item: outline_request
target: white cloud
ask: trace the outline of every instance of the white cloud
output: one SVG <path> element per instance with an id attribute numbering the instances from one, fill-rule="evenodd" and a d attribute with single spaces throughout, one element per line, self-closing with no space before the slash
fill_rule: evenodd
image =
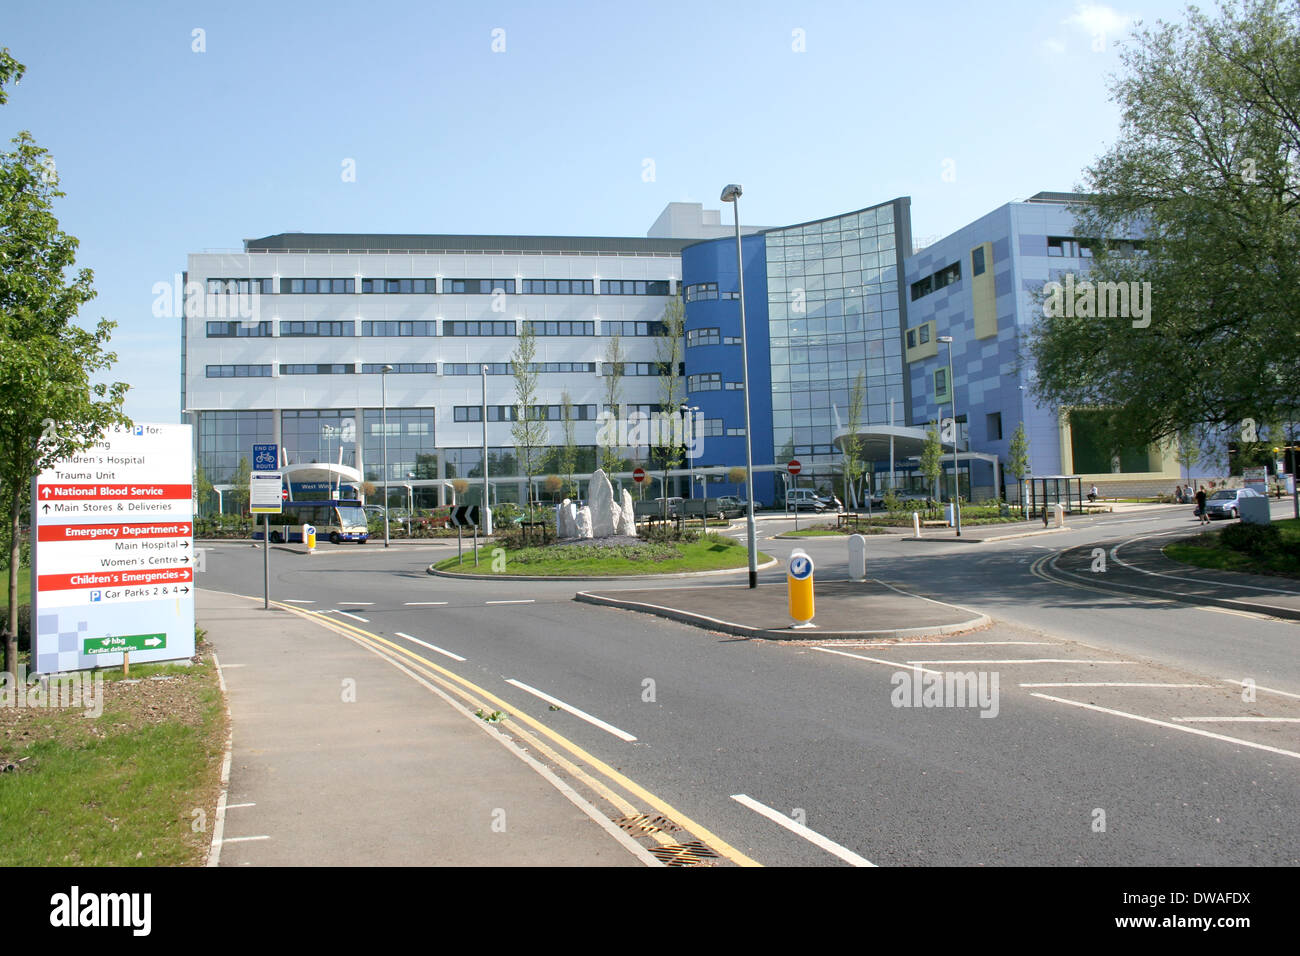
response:
<path id="1" fill-rule="evenodd" d="M 1117 37 L 1130 22 L 1131 18 L 1106 5 L 1089 3 L 1079 3 L 1076 12 L 1062 22 L 1067 25 L 1093 36 Z"/>
<path id="2" fill-rule="evenodd" d="M 1050 38 L 1043 41 L 1042 45 L 1045 52 L 1054 55 L 1061 55 L 1065 53 L 1066 47 L 1064 42 Z"/>

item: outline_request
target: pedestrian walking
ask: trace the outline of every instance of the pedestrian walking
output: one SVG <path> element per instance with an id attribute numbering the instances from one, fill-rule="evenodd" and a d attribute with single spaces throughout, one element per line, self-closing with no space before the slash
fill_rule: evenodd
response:
<path id="1" fill-rule="evenodd" d="M 1209 524 L 1209 520 L 1206 508 L 1207 496 L 1204 489 L 1198 489 L 1195 497 L 1197 505 L 1196 514 L 1200 519 L 1200 524 Z"/>

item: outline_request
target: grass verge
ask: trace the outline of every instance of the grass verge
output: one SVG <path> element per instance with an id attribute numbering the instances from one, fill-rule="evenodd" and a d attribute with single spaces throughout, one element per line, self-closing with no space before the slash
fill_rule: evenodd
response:
<path id="1" fill-rule="evenodd" d="M 127 681 L 118 669 L 102 672 L 102 714 L 89 717 L 98 707 L 0 706 L 0 767 L 13 766 L 0 777 L 0 866 L 153 866 L 202 865 L 208 848 L 220 783 L 220 769 L 226 732 L 225 712 L 209 644 L 200 644 L 196 665 L 136 665 Z"/>
<path id="2" fill-rule="evenodd" d="M 1234 549 L 1224 544 L 1222 530 L 1203 533 L 1191 538 L 1171 543 L 1163 549 L 1164 555 L 1176 561 L 1209 569 L 1279 576 L 1300 579 L 1300 520 L 1292 518 L 1272 522 L 1272 526 L 1278 530 L 1281 544 L 1279 548 L 1258 552 L 1248 552 Z"/>
<path id="3" fill-rule="evenodd" d="M 434 564 L 435 569 L 455 572 L 518 575 L 597 576 L 617 576 L 647 574 L 662 574 L 744 568 L 747 563 L 747 549 L 734 539 L 711 534 L 693 542 L 659 543 L 642 542 L 635 545 L 556 545 L 505 551 L 494 560 L 492 551 L 481 552 L 479 567 L 475 568 L 469 554 L 463 563 L 453 557 Z M 760 564 L 771 559 L 760 551 L 758 558 Z"/>

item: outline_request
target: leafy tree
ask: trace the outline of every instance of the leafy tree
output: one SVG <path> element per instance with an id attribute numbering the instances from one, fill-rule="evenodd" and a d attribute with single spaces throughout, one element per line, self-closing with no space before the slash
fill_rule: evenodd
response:
<path id="1" fill-rule="evenodd" d="M 859 435 L 863 422 L 866 392 L 865 383 L 865 372 L 859 371 L 851 391 L 848 407 L 847 433 L 842 442 L 844 480 L 846 488 L 846 500 L 852 508 L 858 507 L 858 493 L 859 483 L 866 470 L 862 452 L 862 441 Z"/>
<path id="2" fill-rule="evenodd" d="M 937 424 L 932 422 L 927 429 L 925 444 L 923 448 L 919 466 L 922 474 L 929 482 L 932 490 L 932 496 L 937 500 L 939 496 L 937 483 L 942 471 L 944 446 L 940 440 L 940 435 Z"/>
<path id="3" fill-rule="evenodd" d="M 622 384 L 625 356 L 622 350 L 620 336 L 616 334 L 611 337 L 607 345 L 604 363 L 605 402 L 607 411 L 615 417 L 615 425 L 621 416 L 621 404 Z M 612 474 L 623 469 L 624 460 L 620 453 L 615 430 L 614 435 L 610 435 L 606 441 L 600 443 L 598 456 L 600 468 L 608 474 Z"/>
<path id="4" fill-rule="evenodd" d="M 213 483 L 207 477 L 205 470 L 200 460 L 196 465 L 194 477 L 194 492 L 198 505 L 198 514 L 202 515 L 214 493 Z"/>
<path id="5" fill-rule="evenodd" d="M 684 304 L 680 296 L 668 301 L 663 316 L 664 334 L 657 340 L 657 359 L 662 413 L 659 420 L 665 423 L 679 421 L 679 408 L 686 396 L 685 380 L 682 374 L 684 346 Z M 662 472 L 663 514 L 667 518 L 668 502 L 668 472 L 685 461 L 685 448 L 678 440 L 681 433 L 674 427 L 667 436 L 662 433 L 666 430 L 661 427 L 656 452 Z"/>
<path id="6" fill-rule="evenodd" d="M 1270 0 L 1229 0 L 1216 21 L 1191 8 L 1185 24 L 1161 24 L 1134 33 L 1135 45 L 1122 54 L 1125 72 L 1111 87 L 1123 117 L 1119 141 L 1086 172 L 1088 199 L 1079 207 L 1076 235 L 1090 238 L 1093 282 L 1138 282 L 1149 310 L 1139 314 L 1130 303 L 1129 316 L 1043 316 L 1030 338 L 1028 351 L 1037 367 L 1036 395 L 1048 405 L 1105 409 L 1102 440 L 1112 449 L 1172 441 L 1180 433 L 1203 422 L 1224 433 L 1237 431 L 1245 418 L 1295 420 L 1300 378 L 1300 311 L 1294 291 L 1300 286 L 1300 20 L 1295 7 Z M 1141 249 L 1126 240 L 1140 237 Z"/>
<path id="7" fill-rule="evenodd" d="M 537 371 L 531 367 L 536 355 L 535 333 L 525 321 L 510 362 L 515 384 L 516 419 L 510 427 L 516 453 L 516 461 L 526 478 L 526 488 L 531 499 L 533 488 L 532 479 L 540 470 L 540 462 L 549 439 L 549 428 L 541 416 L 543 410 L 538 405 L 539 388 Z M 510 473 L 494 468 L 492 473 L 501 474 Z"/>
<path id="8" fill-rule="evenodd" d="M 1006 461 L 1004 467 L 1005 473 L 1015 479 L 1019 490 L 1022 479 L 1029 471 L 1029 442 L 1025 433 L 1024 422 L 1020 421 L 1009 442 Z M 1024 503 L 1021 499 L 1022 508 Z"/>
<path id="9" fill-rule="evenodd" d="M 31 479 L 60 460 L 83 451 L 112 425 L 130 423 L 121 409 L 128 386 L 124 383 L 92 384 L 92 379 L 111 368 L 117 356 L 104 350 L 115 323 L 101 319 L 92 332 L 74 323 L 81 306 L 94 297 L 92 271 L 85 269 L 73 271 L 78 240 L 62 231 L 52 211 L 53 200 L 62 196 L 49 152 L 38 146 L 25 130 L 12 140 L 14 149 L 0 154 L 0 498 L 7 513 L 9 593 L 17 597 L 23 513 L 29 509 Z M 6 672 L 16 674 L 18 601 L 11 599 L 4 635 Z M 25 69 L 6 50 L 0 51 L 0 104 L 8 101 L 4 86 L 21 78 Z"/>
<path id="10" fill-rule="evenodd" d="M 230 481 L 231 489 L 227 496 L 231 501 L 234 512 L 241 515 L 247 512 L 249 505 L 249 499 L 251 475 L 251 466 L 247 457 L 241 457 L 237 467 Z"/>

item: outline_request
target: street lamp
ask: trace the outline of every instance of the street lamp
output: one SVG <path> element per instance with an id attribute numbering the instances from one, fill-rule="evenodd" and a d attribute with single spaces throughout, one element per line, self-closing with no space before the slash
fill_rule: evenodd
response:
<path id="1" fill-rule="evenodd" d="M 381 400 L 382 418 L 381 422 L 382 436 L 383 476 L 384 498 L 384 542 L 385 548 L 389 547 L 390 535 L 388 509 L 389 504 L 388 473 L 386 404 L 386 375 L 395 370 L 391 364 L 385 364 L 381 370 Z"/>
<path id="2" fill-rule="evenodd" d="M 482 403 L 481 413 L 482 421 L 482 434 L 483 500 L 480 519 L 485 536 L 492 534 L 491 515 L 489 505 L 489 482 L 488 459 L 487 424 L 488 417 L 487 410 L 486 393 L 488 365 L 482 364 L 481 369 Z"/>
<path id="3" fill-rule="evenodd" d="M 952 351 L 953 336 L 938 336 L 937 341 L 947 346 L 948 360 L 948 388 L 952 404 L 953 438 L 953 488 L 952 497 L 953 519 L 956 536 L 961 537 L 961 525 L 959 504 L 958 435 L 957 415 L 955 401 L 955 382 L 953 378 Z"/>
<path id="4" fill-rule="evenodd" d="M 748 566 L 748 586 L 752 589 L 757 587 L 757 570 L 754 509 L 753 472 L 747 350 L 747 343 L 743 278 L 743 259 L 738 207 L 738 201 L 743 191 L 739 184 L 728 184 L 722 191 L 720 201 L 733 203 L 737 256 L 739 303 L 742 357 L 742 386 L 745 426 Z"/>
<path id="5" fill-rule="evenodd" d="M 694 442 L 694 414 L 700 410 L 698 406 L 690 406 L 683 402 L 679 407 L 690 427 L 683 429 L 683 435 L 690 434 L 687 446 L 688 456 L 688 497 L 693 497 L 694 490 L 693 486 L 694 478 L 693 450 Z M 707 532 L 707 510 L 702 506 L 702 526 Z M 707 501 L 707 489 L 701 489 L 706 492 L 702 497 Z"/>

